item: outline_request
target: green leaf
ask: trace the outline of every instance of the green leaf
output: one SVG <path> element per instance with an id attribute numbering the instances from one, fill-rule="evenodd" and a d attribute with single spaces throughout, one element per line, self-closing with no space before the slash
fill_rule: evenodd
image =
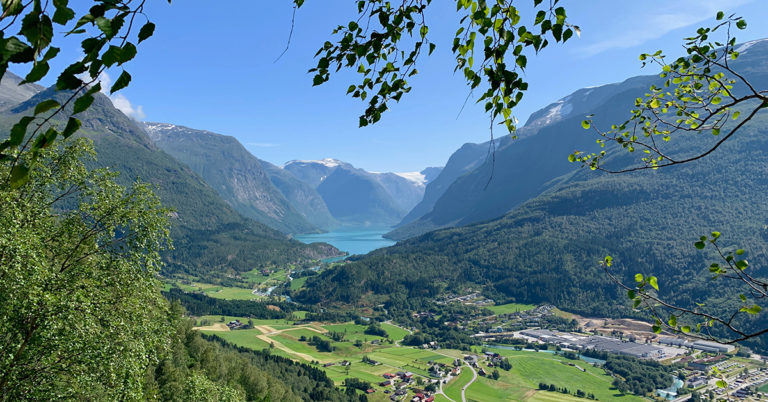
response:
<path id="1" fill-rule="evenodd" d="M 644 276 L 641 274 L 639 273 L 635 275 L 635 281 L 639 283 L 644 281 Z"/>
<path id="2" fill-rule="evenodd" d="M 648 280 L 649 284 L 657 291 L 659 290 L 657 278 L 655 276 L 651 276 Z"/>
<path id="3" fill-rule="evenodd" d="M 726 388 L 728 386 L 726 381 L 721 379 L 716 382 L 716 386 L 720 388 Z"/>
<path id="4" fill-rule="evenodd" d="M 11 129 L 9 141 L 11 146 L 17 146 L 21 144 L 26 135 L 28 125 L 35 119 L 31 116 L 23 116 Z"/>
<path id="5" fill-rule="evenodd" d="M 747 23 L 745 20 L 741 19 L 739 20 L 738 20 L 736 24 L 737 28 L 742 30 L 746 28 L 747 27 Z"/>
<path id="6" fill-rule="evenodd" d="M 81 113 L 90 107 L 94 100 L 94 97 L 87 93 L 75 100 L 73 108 L 73 114 Z"/>
<path id="7" fill-rule="evenodd" d="M 81 122 L 78 118 L 70 117 L 67 124 L 65 128 L 62 132 L 62 135 L 65 139 L 69 137 L 77 131 L 81 126 Z"/>
<path id="8" fill-rule="evenodd" d="M 35 64 L 28 74 L 26 75 L 24 79 L 20 84 L 33 83 L 38 81 L 41 79 L 49 72 L 50 68 L 49 64 L 45 62 L 40 62 Z"/>
<path id="9" fill-rule="evenodd" d="M 109 93 L 113 93 L 118 91 L 128 86 L 131 80 L 131 78 L 130 74 L 126 71 L 122 71 L 122 72 L 111 88 Z"/>
<path id="10" fill-rule="evenodd" d="M 679 329 L 684 333 L 686 333 L 686 334 L 691 332 L 691 330 L 690 326 L 683 326 Z"/>
<path id="11" fill-rule="evenodd" d="M 587 120 L 583 120 L 581 124 L 584 129 L 590 129 L 591 125 L 589 121 Z"/>
<path id="12" fill-rule="evenodd" d="M 755 315 L 760 313 L 762 311 L 762 307 L 759 306 L 755 304 L 754 305 L 746 310 L 747 313 Z"/>
<path id="13" fill-rule="evenodd" d="M 121 55 L 122 49 L 117 46 L 111 45 L 103 54 L 101 60 L 105 66 L 109 67 L 113 65 L 121 60 Z"/>
<path id="14" fill-rule="evenodd" d="M 13 166 L 10 177 L 10 182 L 11 188 L 16 189 L 22 186 L 28 181 L 29 177 L 29 168 L 23 164 Z"/>
<path id="15" fill-rule="evenodd" d="M 704 249 L 705 247 L 705 243 L 702 241 L 698 241 L 700 242 L 695 242 L 694 245 L 697 249 Z"/>
<path id="16" fill-rule="evenodd" d="M 718 11 L 718 14 L 717 12 L 716 18 L 718 21 L 723 19 L 724 17 L 724 12 L 722 11 Z"/>
<path id="17" fill-rule="evenodd" d="M 153 35 L 155 30 L 155 24 L 151 23 L 152 22 L 147 22 L 147 23 L 143 25 L 138 34 L 138 43 L 140 43 Z"/>
<path id="18" fill-rule="evenodd" d="M 652 327 L 652 331 L 657 334 L 660 333 L 661 333 L 661 327 L 657 325 L 653 325 Z"/>
<path id="19" fill-rule="evenodd" d="M 569 162 L 575 162 L 576 160 L 576 159 L 575 155 L 571 154 L 568 157 Z"/>
<path id="20" fill-rule="evenodd" d="M 136 46 L 129 42 L 127 42 L 121 49 L 118 65 L 125 63 L 131 60 L 136 56 L 137 52 Z"/>
<path id="21" fill-rule="evenodd" d="M 65 6 L 57 6 L 56 10 L 53 15 L 52 21 L 60 25 L 64 25 L 75 17 L 75 11 L 69 8 Z"/>
<path id="22" fill-rule="evenodd" d="M 108 39 L 111 39 L 115 34 L 111 20 L 100 16 L 95 19 L 95 23 L 97 27 L 101 30 Z"/>
<path id="23" fill-rule="evenodd" d="M 674 315 L 670 315 L 670 317 L 668 323 L 671 328 L 676 328 L 677 326 L 677 317 Z"/>
<path id="24" fill-rule="evenodd" d="M 57 101 L 52 99 L 48 99 L 37 104 L 35 108 L 34 113 L 36 115 L 43 113 L 55 108 L 59 107 L 61 105 Z"/>
<path id="25" fill-rule="evenodd" d="M 629 290 L 627 293 L 629 299 L 634 300 L 636 296 L 636 292 L 633 290 Z"/>

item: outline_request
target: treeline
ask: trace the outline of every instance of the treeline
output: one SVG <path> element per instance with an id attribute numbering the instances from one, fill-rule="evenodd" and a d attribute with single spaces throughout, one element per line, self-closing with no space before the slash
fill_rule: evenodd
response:
<path id="1" fill-rule="evenodd" d="M 613 385 L 622 393 L 632 393 L 641 396 L 654 393 L 656 389 L 665 389 L 673 384 L 672 370 L 669 366 L 665 366 L 655 361 L 639 359 L 627 356 L 623 356 L 609 355 L 603 367 L 614 376 Z"/>
<path id="2" fill-rule="evenodd" d="M 149 371 L 145 379 L 145 400 L 181 401 L 195 400 L 204 401 L 236 400 L 259 401 L 358 401 L 367 400 L 364 395 L 348 395 L 337 388 L 322 370 L 283 357 L 270 354 L 269 350 L 257 351 L 235 346 L 215 336 L 202 335 L 192 329 L 192 323 L 188 320 L 178 320 L 176 330 L 172 333 L 170 348 L 155 368 Z"/>
<path id="3" fill-rule="evenodd" d="M 334 352 L 335 348 L 330 341 L 322 338 L 318 336 L 314 336 L 308 340 L 308 344 L 315 347 L 319 352 Z"/>
<path id="4" fill-rule="evenodd" d="M 172 288 L 167 292 L 162 293 L 169 301 L 177 301 L 186 309 L 188 313 L 195 316 L 210 315 L 218 315 L 242 317 L 248 317 L 262 319 L 283 319 L 289 316 L 297 306 L 289 303 L 281 302 L 265 302 L 241 300 L 227 300 L 214 298 L 198 293 L 189 293 L 177 288 Z M 274 306 L 272 309 L 267 306 Z"/>
<path id="5" fill-rule="evenodd" d="M 571 391 L 565 387 L 560 387 L 554 384 L 539 383 L 538 389 L 544 391 L 557 392 L 565 394 L 571 394 Z M 572 395 L 576 396 L 580 398 L 584 398 L 592 400 L 597 400 L 596 396 L 592 393 L 587 393 L 581 389 L 577 389 Z"/>

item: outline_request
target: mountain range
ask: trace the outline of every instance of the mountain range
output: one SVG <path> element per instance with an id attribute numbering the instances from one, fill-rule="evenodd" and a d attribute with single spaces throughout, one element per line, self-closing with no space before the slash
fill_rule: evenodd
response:
<path id="1" fill-rule="evenodd" d="M 586 315 L 629 316 L 640 314 L 628 307 L 625 294 L 598 264 L 607 254 L 614 257 L 613 275 L 629 284 L 637 272 L 658 276 L 661 297 L 679 305 L 690 306 L 702 301 L 704 310 L 733 304 L 733 281 L 712 281 L 707 267 L 719 258 L 710 248 L 700 252 L 692 245 L 703 234 L 720 231 L 725 249 L 745 248 L 755 276 L 768 276 L 768 150 L 768 114 L 760 113 L 717 151 L 701 160 L 675 167 L 616 175 L 581 169 L 568 162 L 567 155 L 575 149 L 595 150 L 595 136 L 580 126 L 585 114 L 594 114 L 595 124 L 603 130 L 626 119 L 637 97 L 642 97 L 650 85 L 659 83 L 659 76 L 641 76 L 608 86 L 580 90 L 533 116 L 552 116 L 533 132 L 497 147 L 495 166 L 487 157 L 487 144 L 466 146 L 455 153 L 441 174 L 458 176 L 436 201 L 432 211 L 406 225 L 464 226 L 432 231 L 376 251 L 310 279 L 304 289 L 292 295 L 298 301 L 363 306 L 385 303 L 385 308 L 418 308 L 444 294 L 477 290 L 498 302 L 551 303 Z M 768 86 L 768 41 L 753 43 L 733 65 L 759 89 Z M 677 135 L 664 150 L 673 153 L 692 154 L 708 149 L 718 138 L 708 134 Z M 637 164 L 637 155 L 609 149 L 614 154 L 606 162 L 610 168 L 620 168 Z M 755 341 L 766 347 L 766 336 Z"/>
<path id="2" fill-rule="evenodd" d="M 588 115 L 594 114 L 596 123 L 605 126 L 626 120 L 632 107 L 625 99 L 633 99 L 646 93 L 652 85 L 663 86 L 663 81 L 657 75 L 632 77 L 622 82 L 581 89 L 532 114 L 518 133 L 518 140 L 505 137 L 493 144 L 466 144 L 451 156 L 441 174 L 426 190 L 423 201 L 406 216 L 386 237 L 396 240 L 402 240 L 440 228 L 461 226 L 496 218 L 510 211 L 527 200 L 543 193 L 557 183 L 557 178 L 574 169 L 565 157 L 576 149 L 587 149 L 593 146 L 595 138 L 585 134 L 579 123 Z M 765 70 L 768 60 L 764 52 L 768 46 L 768 42 L 759 40 L 740 44 L 737 50 L 744 55 L 731 63 L 733 67 L 749 75 L 752 83 L 759 86 L 767 82 Z"/>
<path id="3" fill-rule="evenodd" d="M 334 218 L 348 226 L 390 226 L 399 222 L 422 198 L 426 187 L 432 178 L 436 177 L 441 168 L 431 167 L 420 172 L 404 173 L 387 173 L 369 172 L 342 161 L 329 158 L 321 160 L 296 160 L 287 162 L 282 168 L 315 189 L 322 197 Z"/>
<path id="4" fill-rule="evenodd" d="M 173 275 L 182 273 L 204 278 L 210 281 L 227 281 L 237 277 L 239 273 L 261 267 L 282 265 L 338 255 L 339 251 L 326 243 L 308 245 L 287 238 L 283 233 L 241 215 L 218 195 L 204 179 L 187 166 L 158 148 L 144 130 L 143 126 L 117 110 L 106 96 L 97 94 L 91 107 L 77 116 L 83 123 L 78 135 L 93 139 L 97 155 L 96 166 L 121 172 L 118 180 L 125 184 L 138 179 L 151 184 L 165 206 L 173 209 L 171 233 L 175 248 L 165 253 L 165 275 Z M 9 80 L 0 85 L 0 93 L 11 94 L 17 98 L 33 92 L 33 97 L 0 111 L 0 125 L 6 130 L 23 115 L 29 115 L 39 101 L 57 98 L 61 103 L 68 93 L 31 86 L 18 87 L 19 78 L 7 73 Z"/>
<path id="5" fill-rule="evenodd" d="M 258 159 L 245 149 L 235 138 L 214 133 L 165 123 L 144 123 L 147 132 L 154 143 L 160 148 L 189 167 L 198 174 L 226 201 L 241 214 L 285 233 L 311 233 L 332 225 L 333 219 L 317 193 L 308 186 L 297 180 L 286 179 L 281 171 L 267 162 Z"/>

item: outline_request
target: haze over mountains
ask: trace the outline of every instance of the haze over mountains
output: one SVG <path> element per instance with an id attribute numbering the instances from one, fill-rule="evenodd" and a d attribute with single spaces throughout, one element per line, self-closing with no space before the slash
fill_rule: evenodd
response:
<path id="1" fill-rule="evenodd" d="M 295 160 L 286 163 L 283 168 L 318 191 L 334 217 L 347 225 L 372 226 L 391 226 L 400 221 L 422 198 L 429 179 L 435 177 L 440 168 L 427 168 L 421 172 L 405 173 L 386 173 L 368 172 L 345 162 L 329 158 L 315 161 L 303 161 Z"/>

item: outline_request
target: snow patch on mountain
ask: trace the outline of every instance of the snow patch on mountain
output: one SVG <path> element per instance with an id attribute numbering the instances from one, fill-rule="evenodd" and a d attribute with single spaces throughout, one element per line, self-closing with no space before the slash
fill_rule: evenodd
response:
<path id="1" fill-rule="evenodd" d="M 395 174 L 405 179 L 415 183 L 419 185 L 426 185 L 427 180 L 425 175 L 421 172 L 395 172 Z"/>
<path id="2" fill-rule="evenodd" d="M 746 42 L 742 44 L 735 49 L 735 51 L 739 53 L 743 53 L 751 47 L 758 43 L 768 40 L 768 38 L 763 38 L 765 39 L 760 39 Z"/>
<path id="3" fill-rule="evenodd" d="M 177 126 L 173 124 L 165 123 L 157 123 L 145 122 L 144 125 L 147 130 L 155 132 L 155 131 L 162 130 L 166 130 L 175 129 Z"/>
<path id="4" fill-rule="evenodd" d="M 344 162 L 331 158 L 325 158 L 321 160 L 292 160 L 285 163 L 282 167 L 292 164 L 296 163 L 311 164 L 319 164 L 331 168 L 344 164 Z"/>

